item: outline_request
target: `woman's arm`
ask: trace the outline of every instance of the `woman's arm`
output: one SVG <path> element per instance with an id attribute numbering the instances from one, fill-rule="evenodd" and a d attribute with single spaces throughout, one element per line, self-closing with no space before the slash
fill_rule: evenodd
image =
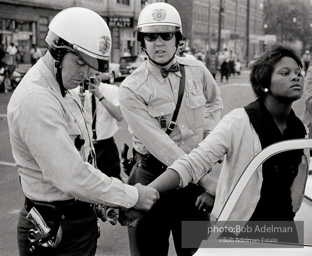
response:
<path id="1" fill-rule="evenodd" d="M 164 193 L 175 189 L 179 187 L 180 183 L 180 178 L 179 174 L 174 170 L 169 168 L 167 170 L 156 179 L 147 186 L 149 186 L 154 188 L 160 193 Z"/>

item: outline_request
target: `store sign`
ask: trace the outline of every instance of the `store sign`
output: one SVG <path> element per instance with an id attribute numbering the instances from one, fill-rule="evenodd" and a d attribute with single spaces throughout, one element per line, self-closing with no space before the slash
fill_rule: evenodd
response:
<path id="1" fill-rule="evenodd" d="M 14 35 L 17 40 L 29 40 L 30 38 L 31 37 L 27 34 L 16 34 Z"/>
<path id="2" fill-rule="evenodd" d="M 132 28 L 133 26 L 133 20 L 132 18 L 124 17 L 112 17 L 108 18 L 108 23 L 109 27 L 127 27 Z"/>

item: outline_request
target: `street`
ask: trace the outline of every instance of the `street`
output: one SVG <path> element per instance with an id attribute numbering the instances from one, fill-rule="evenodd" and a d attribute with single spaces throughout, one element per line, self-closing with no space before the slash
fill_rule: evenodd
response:
<path id="1" fill-rule="evenodd" d="M 15 167 L 10 145 L 8 129 L 6 117 L 6 107 L 12 93 L 0 93 L 0 184 L 1 201 L 0 218 L 0 255 L 5 256 L 18 255 L 16 236 L 16 227 L 18 219 L 18 214 L 20 209 L 23 205 L 24 197 L 19 184 L 18 177 L 17 168 Z M 254 96 L 249 83 L 249 71 L 243 71 L 240 76 L 230 77 L 228 82 L 219 83 L 220 79 L 217 76 L 217 80 L 221 89 L 224 106 L 223 115 L 227 113 L 234 108 L 242 107 L 253 100 Z M 128 245 L 127 229 L 119 225 L 113 226 L 107 223 L 101 223 L 102 231 L 101 236 L 98 241 L 98 245 L 97 256 L 105 255 L 110 256 L 125 256 L 130 255 Z M 127 130 L 126 124 L 123 120 L 120 124 L 120 129 L 115 138 L 117 144 L 119 148 L 123 142 L 131 145 L 131 139 Z M 303 108 L 302 99 L 294 103 L 293 107 L 297 115 L 300 116 Z M 176 255 L 172 243 L 170 245 L 170 255 Z M 126 175 L 122 176 L 126 179 Z M 119 82 L 115 84 L 121 84 Z"/>

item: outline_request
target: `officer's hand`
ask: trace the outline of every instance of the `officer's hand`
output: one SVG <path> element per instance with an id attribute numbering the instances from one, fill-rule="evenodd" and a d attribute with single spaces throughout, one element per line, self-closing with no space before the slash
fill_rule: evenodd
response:
<path id="1" fill-rule="evenodd" d="M 212 209 L 214 204 L 215 197 L 211 195 L 207 192 L 206 192 L 199 196 L 198 195 L 195 205 L 200 211 L 208 212 L 211 212 Z"/>
<path id="2" fill-rule="evenodd" d="M 99 204 L 95 206 L 95 208 L 98 219 L 99 218 L 104 222 L 106 222 L 107 221 L 106 212 L 107 207 L 105 205 Z"/>
<path id="3" fill-rule="evenodd" d="M 150 187 L 144 186 L 141 184 L 139 183 L 134 186 L 138 189 L 138 191 L 139 195 L 137 203 L 134 206 L 134 208 L 138 210 L 149 211 L 159 198 L 160 197 L 159 192 L 155 189 Z"/>
<path id="4" fill-rule="evenodd" d="M 103 96 L 99 89 L 98 85 L 97 85 L 90 83 L 89 87 L 89 91 L 93 94 L 98 98 L 101 98 Z"/>
<path id="5" fill-rule="evenodd" d="M 106 222 L 107 220 L 111 223 L 109 224 L 116 225 L 117 223 L 118 218 L 119 220 L 119 210 L 118 208 L 114 208 L 99 204 L 99 205 L 96 206 L 96 211 L 98 219 L 99 218 L 104 222 Z"/>
<path id="6" fill-rule="evenodd" d="M 132 208 L 130 209 L 125 209 L 120 211 L 119 218 L 119 223 L 123 226 L 135 227 L 143 216 L 144 214 L 144 212 L 142 211 L 136 210 Z"/>

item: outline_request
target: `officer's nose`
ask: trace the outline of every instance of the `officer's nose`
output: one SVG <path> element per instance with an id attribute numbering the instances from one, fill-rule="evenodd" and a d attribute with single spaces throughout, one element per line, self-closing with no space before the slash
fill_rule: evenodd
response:
<path id="1" fill-rule="evenodd" d="M 84 79 L 88 78 L 91 74 L 91 68 L 87 65 L 85 65 L 82 67 L 81 68 L 80 72 L 79 72 L 81 76 L 83 76 Z"/>

